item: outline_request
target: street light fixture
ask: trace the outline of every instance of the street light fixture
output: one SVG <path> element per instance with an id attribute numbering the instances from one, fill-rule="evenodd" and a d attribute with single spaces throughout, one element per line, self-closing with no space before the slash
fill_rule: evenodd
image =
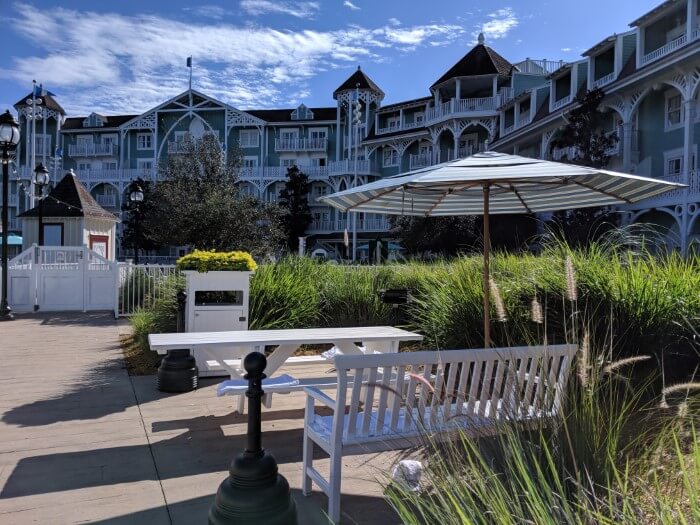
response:
<path id="1" fill-rule="evenodd" d="M 32 180 L 35 188 L 35 195 L 39 200 L 39 213 L 38 228 L 39 226 L 38 242 L 39 246 L 44 246 L 44 240 L 43 217 L 44 188 L 48 186 L 49 182 L 49 171 L 41 162 L 35 168 Z"/>
<path id="2" fill-rule="evenodd" d="M 2 293 L 0 301 L 0 321 L 12 320 L 13 316 L 7 299 L 8 293 L 8 254 L 9 232 L 9 150 L 17 146 L 20 138 L 20 130 L 19 125 L 8 109 L 4 114 L 0 115 L 0 149 L 2 149 L 2 214 L 1 218 L 2 226 L 2 248 L 1 252 L 2 262 Z"/>
<path id="3" fill-rule="evenodd" d="M 135 212 L 133 217 L 135 230 L 134 235 L 133 250 L 134 248 L 134 264 L 138 265 L 138 246 L 140 233 L 139 212 L 140 203 L 144 201 L 144 194 L 143 190 L 139 184 L 135 182 L 131 183 L 129 193 L 129 199 L 132 203 Z"/>

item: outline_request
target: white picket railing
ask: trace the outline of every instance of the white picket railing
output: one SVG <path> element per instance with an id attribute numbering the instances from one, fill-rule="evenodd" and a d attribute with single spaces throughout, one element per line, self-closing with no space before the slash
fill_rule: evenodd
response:
<path id="1" fill-rule="evenodd" d="M 688 35 L 684 34 L 657 49 L 641 57 L 641 65 L 645 65 L 657 60 L 665 56 L 686 44 Z"/>
<path id="2" fill-rule="evenodd" d="M 515 64 L 514 65 L 519 72 L 527 74 L 546 75 L 555 72 L 567 63 L 561 60 L 557 61 L 547 60 L 533 60 L 529 58 L 525 60 Z"/>
<path id="3" fill-rule="evenodd" d="M 572 97 L 573 96 L 569 95 L 557 100 L 553 101 L 551 108 L 553 112 L 565 106 L 571 102 L 572 101 Z"/>
<path id="4" fill-rule="evenodd" d="M 68 152 L 71 157 L 92 156 L 116 156 L 118 152 L 118 148 L 117 144 L 109 143 L 96 144 L 94 143 L 79 143 L 69 145 Z"/>
<path id="5" fill-rule="evenodd" d="M 167 294 L 172 293 L 177 281 L 181 278 L 181 274 L 174 265 L 136 265 L 129 263 L 118 263 L 118 270 L 116 310 L 116 315 L 119 317 L 131 315 L 140 308 L 152 305 L 154 301 L 164 298 Z"/>
<path id="6" fill-rule="evenodd" d="M 328 142 L 327 138 L 275 138 L 275 151 L 325 151 L 327 148 Z"/>
<path id="7" fill-rule="evenodd" d="M 495 111 L 500 105 L 501 96 L 489 97 L 458 99 L 454 98 L 448 101 L 441 103 L 434 107 L 429 108 L 426 112 L 426 121 L 428 122 L 455 115 Z"/>
<path id="8" fill-rule="evenodd" d="M 616 77 L 616 73 L 614 71 L 592 82 L 592 88 L 595 89 L 600 88 L 614 81 Z"/>

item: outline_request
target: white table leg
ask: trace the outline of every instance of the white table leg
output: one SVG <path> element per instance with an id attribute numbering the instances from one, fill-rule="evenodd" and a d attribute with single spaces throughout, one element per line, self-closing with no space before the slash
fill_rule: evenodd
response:
<path id="1" fill-rule="evenodd" d="M 242 379 L 244 374 L 243 375 L 242 364 L 241 365 L 241 369 L 237 369 L 229 365 L 225 362 L 225 358 L 219 356 L 217 352 L 214 348 L 204 346 L 200 346 L 197 348 L 202 350 L 214 360 L 223 368 L 227 371 L 232 379 Z M 238 357 L 242 360 L 246 354 L 247 356 L 246 347 L 237 347 L 246 352 L 242 355 Z M 227 358 L 231 358 L 230 354 Z"/>
<path id="2" fill-rule="evenodd" d="M 296 344 L 280 344 L 267 358 L 267 365 L 265 371 L 266 376 L 269 378 L 286 362 L 301 345 Z"/>
<path id="3" fill-rule="evenodd" d="M 399 348 L 399 340 L 391 340 L 373 341 L 363 341 L 362 343 L 365 348 L 367 348 L 367 353 L 370 354 L 375 352 L 384 353 L 394 353 L 398 352 Z"/>

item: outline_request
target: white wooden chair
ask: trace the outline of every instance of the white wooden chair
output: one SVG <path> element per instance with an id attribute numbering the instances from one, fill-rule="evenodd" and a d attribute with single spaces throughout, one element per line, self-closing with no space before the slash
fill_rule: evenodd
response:
<path id="1" fill-rule="evenodd" d="M 316 387 L 303 388 L 307 395 L 303 449 L 303 494 L 309 495 L 314 481 L 329 498 L 328 515 L 337 523 L 340 517 L 341 466 L 343 454 L 364 453 L 407 448 L 424 443 L 427 435 L 443 439 L 458 430 L 473 436 L 491 435 L 498 432 L 500 425 L 512 422 L 528 423 L 554 417 L 559 411 L 571 361 L 576 351 L 575 345 L 439 351 L 368 355 L 340 355 L 334 359 L 337 372 L 337 386 L 335 400 Z M 315 443 L 330 455 L 330 474 L 327 480 L 313 466 L 313 447 Z M 316 401 L 330 408 L 334 414 L 324 417 L 315 413 Z"/>

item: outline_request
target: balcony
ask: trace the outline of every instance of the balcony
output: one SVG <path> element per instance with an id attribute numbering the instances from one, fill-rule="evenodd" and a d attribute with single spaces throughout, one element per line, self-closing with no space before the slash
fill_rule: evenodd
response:
<path id="1" fill-rule="evenodd" d="M 594 81 L 593 81 L 591 85 L 592 89 L 598 89 L 611 83 L 617 78 L 615 72 L 612 72 Z"/>
<path id="2" fill-rule="evenodd" d="M 344 219 L 326 220 L 315 220 L 309 226 L 307 231 L 310 233 L 338 233 L 342 232 L 347 228 L 348 232 L 352 231 L 352 217 L 348 220 Z M 358 216 L 356 225 L 358 232 L 382 232 L 387 231 L 391 228 L 388 219 L 384 217 L 366 218 L 362 218 Z"/>
<path id="3" fill-rule="evenodd" d="M 478 152 L 485 151 L 486 143 L 479 143 L 481 144 L 467 146 L 459 148 L 456 153 L 454 149 L 448 149 L 444 155 L 439 151 L 426 153 L 414 154 L 409 156 L 409 169 L 411 170 L 423 168 L 468 157 Z"/>
<path id="4" fill-rule="evenodd" d="M 328 144 L 328 138 L 277 138 L 275 141 L 275 151 L 279 152 L 292 151 L 290 152 L 301 151 L 326 151 Z"/>
<path id="5" fill-rule="evenodd" d="M 420 122 L 402 123 L 398 126 L 393 126 L 377 128 L 376 134 L 378 135 L 395 132 L 402 131 L 409 131 L 409 130 L 424 126 L 424 122 L 422 121 Z"/>
<path id="6" fill-rule="evenodd" d="M 513 124 L 504 128 L 504 136 L 531 123 L 533 116 L 532 112 L 528 112 L 526 113 L 520 114 Z"/>
<path id="7" fill-rule="evenodd" d="M 111 208 L 117 207 L 117 194 L 101 194 L 103 195 L 97 194 L 99 195 L 95 195 L 95 199 L 98 204 L 103 207 L 113 207 Z"/>
<path id="8" fill-rule="evenodd" d="M 432 153 L 423 153 L 421 154 L 414 154 L 410 155 L 409 160 L 409 169 L 411 170 L 418 169 L 430 166 L 437 163 L 434 161 L 434 157 Z"/>
<path id="9" fill-rule="evenodd" d="M 667 43 L 661 47 L 653 51 L 642 56 L 640 60 L 640 66 L 644 66 L 662 58 L 683 46 L 687 43 L 687 36 L 684 32 L 684 34 Z M 693 33 L 697 35 L 697 30 Z"/>
<path id="10" fill-rule="evenodd" d="M 104 143 L 100 144 L 90 143 L 82 143 L 78 144 L 73 144 L 69 145 L 69 157 L 112 156 L 116 156 L 118 152 L 118 145 L 111 143 Z"/>
<path id="11" fill-rule="evenodd" d="M 551 107 L 551 111 L 555 111 L 571 103 L 573 98 L 572 95 L 568 95 L 558 100 L 553 101 Z"/>
<path id="12" fill-rule="evenodd" d="M 529 58 L 521 62 L 514 64 L 518 71 L 525 74 L 530 74 L 546 76 L 558 70 L 567 63 L 563 61 L 539 60 L 531 60 Z"/>
<path id="13" fill-rule="evenodd" d="M 576 147 L 568 147 L 564 148 L 555 148 L 552 152 L 552 160 L 556 161 L 569 160 L 569 161 L 576 157 L 578 150 Z"/>
<path id="14" fill-rule="evenodd" d="M 339 161 L 333 161 L 329 163 L 329 175 L 341 175 L 354 174 L 355 166 L 355 161 L 346 159 Z M 376 170 L 371 170 L 370 160 L 361 159 L 357 159 L 357 173 L 360 175 L 377 175 Z"/>
<path id="15" fill-rule="evenodd" d="M 493 114 L 500 105 L 501 95 L 493 97 L 472 98 L 464 99 L 454 99 L 441 103 L 434 107 L 429 108 L 426 112 L 426 123 L 432 123 L 449 118 L 475 116 L 483 114 Z"/>
<path id="16" fill-rule="evenodd" d="M 157 178 L 157 170 L 153 169 L 124 169 L 108 170 L 96 169 L 94 170 L 75 170 L 75 173 L 79 180 L 85 184 L 96 184 L 102 182 L 118 183 L 122 182 L 127 183 L 138 178 L 155 182 Z"/>

